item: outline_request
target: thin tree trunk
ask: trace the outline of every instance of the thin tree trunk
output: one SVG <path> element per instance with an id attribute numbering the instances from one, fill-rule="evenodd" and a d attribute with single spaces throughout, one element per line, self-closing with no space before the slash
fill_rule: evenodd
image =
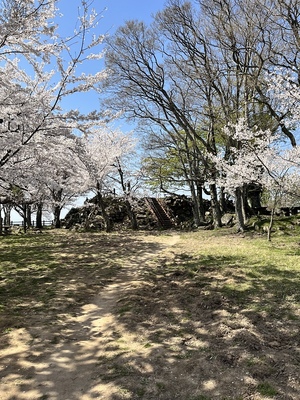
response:
<path id="1" fill-rule="evenodd" d="M 218 228 L 222 227 L 220 205 L 218 200 L 217 189 L 215 184 L 211 184 L 213 185 L 210 185 L 211 207 L 212 211 L 213 221 L 214 228 Z"/>
<path id="2" fill-rule="evenodd" d="M 277 191 L 275 194 L 274 203 L 271 212 L 270 221 L 269 223 L 267 235 L 268 241 L 271 241 L 271 234 L 273 226 L 274 221 L 275 209 L 277 205 L 278 193 Z"/>
<path id="3" fill-rule="evenodd" d="M 31 218 L 32 214 L 31 209 L 31 205 L 29 204 L 27 204 L 26 209 L 26 215 L 27 227 L 30 228 L 32 224 Z"/>
<path id="4" fill-rule="evenodd" d="M 26 203 L 23 203 L 23 228 L 25 234 L 27 231 L 27 207 Z"/>
<path id="5" fill-rule="evenodd" d="M 116 161 L 118 166 L 118 172 L 120 177 L 120 181 L 123 192 L 127 214 L 131 222 L 131 228 L 134 230 L 138 230 L 138 224 L 136 216 L 129 199 L 131 194 L 131 186 L 129 181 L 126 186 L 125 182 L 123 170 L 121 166 L 120 160 L 117 157 Z"/>
<path id="6" fill-rule="evenodd" d="M 100 183 L 98 181 L 97 186 L 97 201 L 99 206 L 101 210 L 102 215 L 105 223 L 105 229 L 107 233 L 111 232 L 113 228 L 113 224 L 109 216 L 106 211 L 105 203 L 104 203 L 102 194 L 101 193 Z"/>
<path id="7" fill-rule="evenodd" d="M 273 227 L 274 219 L 275 208 L 272 208 L 271 213 L 270 220 L 268 228 L 267 235 L 268 241 L 271 241 L 271 232 Z"/>
<path id="8" fill-rule="evenodd" d="M 220 191 L 220 209 L 223 216 L 227 211 L 227 208 L 225 195 L 224 192 L 224 188 L 222 187 Z"/>
<path id="9" fill-rule="evenodd" d="M 193 182 L 190 184 L 190 188 L 192 200 L 192 207 L 194 222 L 196 226 L 200 226 L 201 224 L 201 220 L 199 206 L 198 202 L 199 202 L 195 188 Z"/>
<path id="10" fill-rule="evenodd" d="M 135 213 L 132 208 L 130 201 L 127 199 L 125 199 L 125 204 L 127 212 L 128 215 L 131 222 L 131 228 L 134 230 L 138 230 L 138 224 L 137 219 Z"/>
<path id="11" fill-rule="evenodd" d="M 203 193 L 203 188 L 201 184 L 197 185 L 197 190 L 198 208 L 200 220 L 200 223 L 201 225 L 205 223 L 205 211 L 206 211 L 204 206 Z"/>
<path id="12" fill-rule="evenodd" d="M 2 212 L 2 206 L 0 203 L 0 235 L 4 234 L 3 233 L 3 227 Z"/>

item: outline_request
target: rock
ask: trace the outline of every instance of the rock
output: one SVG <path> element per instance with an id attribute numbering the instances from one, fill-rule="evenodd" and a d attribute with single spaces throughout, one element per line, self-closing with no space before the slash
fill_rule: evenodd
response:
<path id="1" fill-rule="evenodd" d="M 226 226 L 232 226 L 234 223 L 235 218 L 235 214 L 227 213 L 225 214 L 224 214 L 221 220 L 222 224 Z"/>
<path id="2" fill-rule="evenodd" d="M 70 229 L 75 226 L 78 229 L 95 229 L 100 230 L 104 229 L 104 225 L 101 211 L 97 204 L 97 199 L 95 197 L 89 200 L 87 199 L 84 206 L 76 208 L 72 208 L 64 218 L 63 225 L 66 229 Z M 158 199 L 176 227 L 183 229 L 193 229 L 193 211 L 191 199 L 184 195 L 174 196 L 176 195 Z M 130 221 L 127 212 L 126 203 L 124 197 L 108 196 L 104 198 L 107 214 L 112 221 L 116 229 L 123 229 L 130 228 Z M 160 229 L 160 225 L 156 217 L 150 208 L 146 198 L 140 198 L 138 199 L 133 199 L 131 205 L 136 216 L 139 228 L 147 230 Z M 205 205 L 207 212 L 209 207 L 209 201 L 205 201 Z"/>

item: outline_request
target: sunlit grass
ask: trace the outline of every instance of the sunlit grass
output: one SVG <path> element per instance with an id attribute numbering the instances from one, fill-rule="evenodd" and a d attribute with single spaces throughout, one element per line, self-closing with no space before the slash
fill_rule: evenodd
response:
<path id="1" fill-rule="evenodd" d="M 101 253 L 98 242 L 100 237 L 96 235 L 73 235 L 63 231 L 47 231 L 39 235 L 29 234 L 20 236 L 14 235 L 0 238 L 0 311 L 2 315 L 0 327 L 10 323 L 13 316 L 15 316 L 14 324 L 18 325 L 22 324 L 27 310 L 38 312 L 55 309 L 59 303 L 61 308 L 70 309 L 77 303 L 84 301 L 90 289 L 103 285 L 105 281 L 113 276 L 120 267 L 118 263 L 112 259 L 108 259 L 109 252 Z M 105 244 L 106 237 L 102 240 Z"/>
<path id="2" fill-rule="evenodd" d="M 37 235 L 9 236 L 0 238 L 0 333 L 4 334 L 17 327 L 23 327 L 31 321 L 44 324 L 59 320 L 55 329 L 63 329 L 65 314 L 77 315 L 82 305 L 88 304 L 92 297 L 101 295 L 101 290 L 110 283 L 119 284 L 114 279 L 121 268 L 128 279 L 125 291 L 120 290 L 112 313 L 117 324 L 105 348 L 105 354 L 98 364 L 105 367 L 99 375 L 103 381 L 113 383 L 142 397 L 148 395 L 148 375 L 136 368 L 134 357 L 142 364 L 143 360 L 157 370 L 157 376 L 150 389 L 163 398 L 170 398 L 169 393 L 174 393 L 171 379 L 174 370 L 185 377 L 186 384 L 177 387 L 184 398 L 197 400 L 214 398 L 204 384 L 206 378 L 197 373 L 203 364 L 212 374 L 220 370 L 220 379 L 228 373 L 253 378 L 252 395 L 259 399 L 263 396 L 274 396 L 283 390 L 277 382 L 277 363 L 281 363 L 281 354 L 285 351 L 291 352 L 289 345 L 296 342 L 299 324 L 300 296 L 300 237 L 296 233 L 274 236 L 271 243 L 263 236 L 253 232 L 243 235 L 236 234 L 232 229 L 222 229 L 215 231 L 156 233 L 78 233 L 63 231 L 52 231 Z M 298 370 L 298 360 L 289 358 L 284 354 L 289 361 L 289 367 Z M 240 399 L 243 387 L 235 397 L 223 397 L 230 399 Z M 195 384 L 190 380 L 191 372 L 196 372 Z M 282 338 L 287 342 L 279 349 Z M 131 277 L 137 284 L 130 285 Z M 56 344 L 57 335 L 51 343 Z M 197 379 L 203 383 L 198 386 Z M 215 390 L 223 390 L 221 386 Z"/>
<path id="3" fill-rule="evenodd" d="M 299 237 L 295 235 L 277 236 L 269 243 L 264 236 L 243 236 L 235 234 L 231 229 L 216 231 L 200 231 L 181 235 L 181 244 L 176 249 L 176 259 L 166 260 L 161 270 L 149 269 L 148 274 L 156 277 L 157 273 L 170 274 L 182 274 L 193 281 L 197 287 L 220 293 L 239 307 L 243 306 L 248 309 L 275 312 L 280 316 L 284 315 L 291 319 L 298 317 L 295 310 L 300 301 L 299 287 L 300 257 Z M 80 286 L 80 278 L 81 274 L 90 275 L 92 280 L 96 276 L 99 281 L 110 277 L 126 259 L 128 249 L 122 254 L 122 236 L 91 234 L 81 234 L 73 235 L 63 231 L 47 232 L 39 235 L 7 236 L 0 239 L 0 310 L 5 310 L 9 308 L 9 312 L 20 312 L 28 302 L 33 302 L 34 307 L 48 306 L 49 301 L 56 296 L 59 291 L 65 295 L 76 299 L 81 297 L 76 295 Z M 118 310 L 122 313 L 130 311 L 133 305 L 124 305 Z M 160 264 L 159 257 L 156 262 Z M 118 246 L 114 245 L 115 239 Z M 160 238 L 164 241 L 164 235 Z"/>
<path id="4" fill-rule="evenodd" d="M 195 279 L 205 284 L 205 277 L 215 277 L 209 284 L 210 290 L 218 291 L 240 306 L 255 310 L 272 310 L 281 317 L 283 313 L 288 318 L 292 318 L 300 302 L 299 286 L 300 282 L 300 250 L 299 237 L 295 235 L 273 237 L 272 242 L 268 242 L 265 237 L 248 235 L 244 236 L 238 235 L 229 230 L 221 230 L 216 232 L 199 232 L 183 235 L 184 240 L 183 245 L 186 255 L 186 259 L 179 268 L 185 269 L 189 274 L 193 274 Z M 189 260 L 188 255 L 194 255 Z"/>

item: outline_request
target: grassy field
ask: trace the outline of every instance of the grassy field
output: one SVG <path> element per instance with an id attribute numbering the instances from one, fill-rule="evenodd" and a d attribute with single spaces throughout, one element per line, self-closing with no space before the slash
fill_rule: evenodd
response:
<path id="1" fill-rule="evenodd" d="M 254 399 L 300 399 L 299 371 L 300 367 L 300 235 L 296 226 L 286 234 L 281 230 L 268 242 L 264 236 L 253 233 L 238 235 L 230 229 L 184 233 L 114 233 L 110 235 L 102 233 L 72 233 L 65 231 L 47 231 L 39 235 L 30 234 L 18 236 L 13 235 L 0 238 L 0 317 L 1 347 L 4 352 L 12 345 L 11 334 L 22 329 L 30 333 L 35 324 L 51 331 L 52 336 L 44 347 L 49 352 L 56 350 L 60 340 L 60 333 L 65 331 L 68 318 L 79 314 L 82 308 L 118 279 L 126 268 L 135 272 L 139 283 L 130 285 L 124 293 L 120 288 L 112 311 L 113 321 L 109 338 L 101 344 L 104 349 L 95 362 L 98 397 L 94 394 L 81 396 L 74 392 L 70 398 L 75 399 L 103 398 L 109 400 L 121 399 L 204 400 L 220 399 L 227 400 Z M 31 399 L 63 399 L 58 395 L 41 392 Z M 36 384 L 34 374 L 29 377 L 31 387 Z M 0 377 L 7 378 L 7 372 L 4 368 L 0 373 Z M 9 372 L 13 373 L 17 366 L 12 363 Z M 7 381 L 7 385 L 16 385 L 15 381 Z M 26 399 L 25 394 L 15 399 Z M 170 244 L 175 236 L 176 244 Z"/>

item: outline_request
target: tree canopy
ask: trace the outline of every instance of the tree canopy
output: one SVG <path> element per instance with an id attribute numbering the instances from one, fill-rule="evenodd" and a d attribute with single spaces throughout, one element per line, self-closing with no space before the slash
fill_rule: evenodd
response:
<path id="1" fill-rule="evenodd" d="M 107 73 L 102 69 L 90 74 L 86 72 L 90 63 L 95 63 L 103 57 L 102 45 L 105 35 L 99 32 L 99 15 L 93 6 L 93 1 L 88 2 L 83 0 L 78 8 L 78 20 L 74 21 L 75 31 L 71 31 L 67 37 L 62 36 L 58 28 L 62 17 L 55 0 L 24 1 L 14 0 L 2 0 L 0 6 L 0 78 L 1 82 L 0 99 L 0 187 L 1 203 L 26 204 L 36 207 L 42 204 L 56 215 L 58 222 L 60 210 L 71 201 L 90 189 L 91 172 L 81 157 L 81 137 L 92 136 L 96 126 L 102 125 L 102 132 L 113 117 L 109 111 L 101 112 L 98 108 L 82 115 L 78 110 L 68 107 L 68 99 L 75 95 L 79 95 L 92 91 L 98 93 L 99 83 Z M 109 150 L 111 157 L 120 157 L 120 150 L 112 145 Z M 102 158 L 109 149 L 104 146 L 99 150 L 98 157 Z"/>
<path id="2" fill-rule="evenodd" d="M 155 152 L 161 151 L 171 167 L 174 153 L 169 151 L 170 142 L 180 161 L 185 147 L 184 166 L 188 158 L 198 169 L 186 168 L 185 182 L 192 182 L 195 190 L 190 190 L 195 204 L 202 202 L 201 190 L 209 194 L 215 226 L 220 226 L 220 216 L 225 210 L 224 196 L 232 196 L 235 201 L 240 228 L 244 230 L 246 214 L 249 209 L 248 195 L 250 185 L 270 190 L 270 185 L 266 183 L 269 177 L 273 185 L 279 184 L 275 165 L 284 159 L 287 164 L 283 169 L 290 172 L 280 184 L 283 191 L 292 193 L 298 166 L 292 158 L 297 150 L 283 153 L 276 148 L 298 148 L 299 108 L 299 36 L 300 10 L 296 1 L 266 0 L 262 1 L 252 0 L 233 1 L 201 0 L 194 2 L 169 0 L 165 8 L 154 17 L 152 25 L 147 26 L 141 21 L 129 21 L 107 40 L 106 64 L 109 72 L 105 82 L 111 94 L 109 104 L 123 110 L 129 119 L 138 120 L 153 161 Z M 154 177 L 164 162 L 153 165 Z M 146 162 L 149 168 L 149 155 Z M 272 165 L 267 161 L 272 158 Z M 174 167 L 173 176 L 177 173 Z"/>

